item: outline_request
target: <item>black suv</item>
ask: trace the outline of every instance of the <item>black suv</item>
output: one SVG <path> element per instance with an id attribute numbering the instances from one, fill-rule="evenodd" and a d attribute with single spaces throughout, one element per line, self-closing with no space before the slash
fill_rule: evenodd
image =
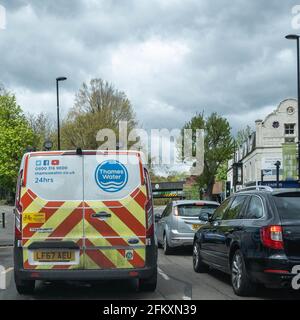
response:
<path id="1" fill-rule="evenodd" d="M 209 267 L 218 269 L 231 275 L 231 280 L 234 292 L 238 295 L 245 296 L 253 294 L 258 283 L 271 287 L 290 287 L 293 276 L 292 270 L 294 266 L 300 265 L 300 189 L 280 189 L 274 190 L 260 187 L 253 190 L 244 189 L 228 198 L 217 208 L 208 222 L 199 229 L 195 235 L 193 249 L 193 264 L 195 272 L 206 272 Z"/>

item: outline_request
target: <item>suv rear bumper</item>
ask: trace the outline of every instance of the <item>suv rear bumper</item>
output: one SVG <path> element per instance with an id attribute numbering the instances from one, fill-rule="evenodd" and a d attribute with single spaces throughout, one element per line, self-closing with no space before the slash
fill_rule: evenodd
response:
<path id="1" fill-rule="evenodd" d="M 280 288 L 287 287 L 292 287 L 292 279 L 297 275 L 292 272 L 293 266 L 300 265 L 300 261 L 292 261 L 288 259 L 285 255 L 278 255 L 273 257 L 272 256 L 264 259 L 254 259 L 249 262 L 248 270 L 251 277 L 255 282 L 261 283 L 267 286 Z"/>
<path id="2" fill-rule="evenodd" d="M 256 282 L 263 284 L 268 287 L 273 288 L 291 288 L 292 286 L 292 280 L 295 275 L 290 273 L 272 273 L 256 272 L 252 272 L 251 274 L 256 280 Z"/>
<path id="3" fill-rule="evenodd" d="M 105 280 L 126 279 L 137 278 L 142 279 L 146 279 L 151 277 L 156 271 L 156 267 L 147 267 L 140 269 L 121 269 L 99 270 L 28 270 L 23 269 L 15 270 L 19 279 L 22 280 L 80 280 L 84 281 L 95 280 Z"/>

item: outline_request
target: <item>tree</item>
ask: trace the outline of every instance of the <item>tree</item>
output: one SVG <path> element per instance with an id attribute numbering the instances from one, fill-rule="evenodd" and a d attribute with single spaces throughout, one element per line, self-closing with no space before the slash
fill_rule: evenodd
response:
<path id="1" fill-rule="evenodd" d="M 56 133 L 54 129 L 54 125 L 52 120 L 48 114 L 42 112 L 36 115 L 32 114 L 28 114 L 27 117 L 29 123 L 32 130 L 34 134 L 33 147 L 37 150 L 43 150 L 44 146 L 44 142 L 47 140 L 51 140 L 53 143 L 54 135 Z"/>
<path id="2" fill-rule="evenodd" d="M 68 114 L 67 118 L 62 125 L 62 143 L 65 148 L 72 148 L 81 147 L 87 149 L 97 149 L 101 143 L 95 140 L 98 131 L 105 128 L 112 129 L 118 137 L 119 123 L 121 121 L 127 121 L 129 133 L 137 124 L 131 103 L 124 93 L 115 89 L 114 86 L 101 79 L 91 79 L 89 86 L 85 83 L 84 83 L 76 96 L 75 105 Z"/>
<path id="3" fill-rule="evenodd" d="M 34 134 L 25 116 L 20 107 L 17 105 L 15 96 L 5 92 L 4 95 L 0 96 L 0 149 L 0 187 L 8 191 L 13 192 L 14 190 L 21 159 L 28 146 L 32 146 Z"/>
<path id="4" fill-rule="evenodd" d="M 247 125 L 246 128 L 239 130 L 237 133 L 235 141 L 236 141 L 236 146 L 238 147 L 244 142 L 248 139 L 252 132 L 251 126 Z"/>
<path id="5" fill-rule="evenodd" d="M 214 184 L 218 173 L 223 164 L 231 158 L 234 148 L 233 139 L 231 135 L 231 129 L 227 119 L 223 118 L 216 113 L 212 113 L 208 118 L 204 118 L 204 113 L 195 115 L 190 121 L 186 123 L 183 129 L 192 129 L 194 132 L 197 129 L 204 129 L 204 170 L 201 176 L 197 177 L 197 181 L 199 184 L 199 188 L 206 188 L 207 197 L 211 199 Z"/>
<path id="6" fill-rule="evenodd" d="M 225 161 L 219 168 L 216 175 L 216 181 L 226 181 L 227 179 L 227 173 L 228 165 L 228 161 Z"/>

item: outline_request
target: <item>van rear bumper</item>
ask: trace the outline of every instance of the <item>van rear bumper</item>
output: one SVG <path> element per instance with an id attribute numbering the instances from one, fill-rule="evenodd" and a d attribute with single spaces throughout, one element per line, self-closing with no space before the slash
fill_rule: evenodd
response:
<path id="1" fill-rule="evenodd" d="M 95 280 L 105 280 L 126 279 L 130 279 L 134 278 L 145 279 L 149 278 L 155 273 L 157 266 L 153 267 L 149 267 L 138 269 L 130 269 L 90 270 L 28 270 L 23 269 L 15 270 L 19 279 L 22 280 L 80 280 L 84 281 Z"/>

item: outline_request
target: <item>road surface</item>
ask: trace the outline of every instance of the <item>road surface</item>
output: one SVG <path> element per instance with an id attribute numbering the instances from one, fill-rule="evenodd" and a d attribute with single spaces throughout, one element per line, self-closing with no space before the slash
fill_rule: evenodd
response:
<path id="1" fill-rule="evenodd" d="M 92 283 L 70 282 L 60 282 L 56 283 L 44 282 L 38 282 L 35 294 L 31 296 L 20 296 L 16 291 L 14 285 L 12 268 L 13 264 L 12 247 L 2 247 L 0 250 L 0 261 L 7 271 L 8 287 L 6 290 L 0 290 L 0 300 L 11 299 L 107 299 L 133 299 L 170 300 L 168 299 L 185 300 L 204 300 L 211 299 L 222 300 L 243 299 L 235 296 L 232 290 L 228 276 L 216 271 L 211 271 L 207 274 L 198 274 L 193 271 L 192 266 L 192 261 L 191 250 L 181 250 L 175 255 L 165 256 L 160 248 L 159 251 L 159 273 L 157 290 L 153 293 L 145 293 L 137 292 L 134 281 L 114 281 L 109 283 L 105 282 Z M 257 297 L 253 297 L 249 299 L 300 299 L 300 292 L 282 290 L 260 289 L 257 293 Z"/>

